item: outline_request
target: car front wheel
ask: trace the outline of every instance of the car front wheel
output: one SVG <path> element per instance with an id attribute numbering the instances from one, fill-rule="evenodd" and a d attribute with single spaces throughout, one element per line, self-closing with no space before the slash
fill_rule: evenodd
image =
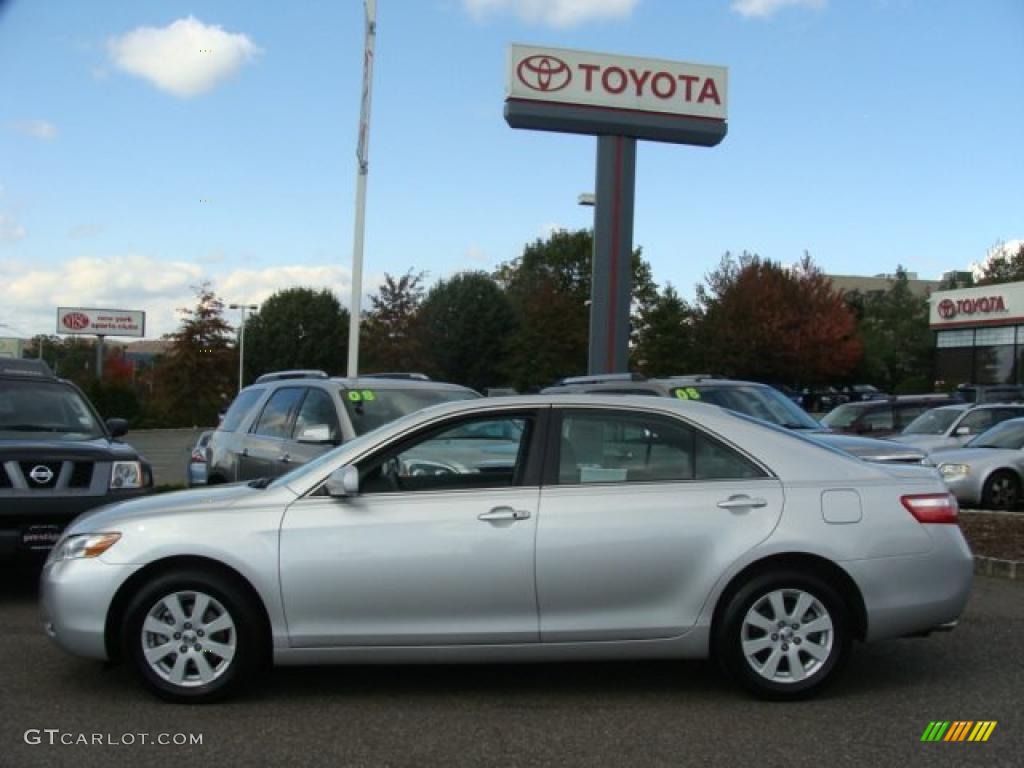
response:
<path id="1" fill-rule="evenodd" d="M 841 597 L 819 576 L 798 571 L 763 573 L 744 584 L 729 600 L 715 638 L 715 651 L 719 661 L 733 678 L 753 694 L 762 698 L 781 700 L 806 698 L 817 693 L 834 680 L 849 655 L 852 638 L 847 607 Z"/>
<path id="2" fill-rule="evenodd" d="M 1002 510 L 1012 510 L 1016 508 L 1020 498 L 1020 484 L 1016 476 L 1012 472 L 1003 470 L 993 473 L 985 483 L 982 496 L 982 506 L 987 509 Z"/>
<path id="3" fill-rule="evenodd" d="M 195 571 L 163 574 L 150 581 L 136 594 L 129 607 L 124 628 L 123 644 L 146 687 L 164 699 L 186 703 L 201 703 L 219 699 L 235 691 L 263 659 L 260 620 L 247 595 L 232 581 L 216 573 Z"/>

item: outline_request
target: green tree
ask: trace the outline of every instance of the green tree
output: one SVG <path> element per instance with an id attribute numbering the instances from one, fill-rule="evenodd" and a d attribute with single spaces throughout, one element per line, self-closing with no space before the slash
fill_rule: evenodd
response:
<path id="1" fill-rule="evenodd" d="M 814 385 L 839 378 L 854 368 L 862 356 L 861 342 L 856 336 L 855 317 L 829 280 L 806 253 L 797 267 L 787 269 L 776 263 L 745 252 L 738 258 L 726 253 L 717 269 L 706 275 L 706 284 L 697 288 L 697 338 L 702 357 L 702 368 L 730 376 L 799 386 Z"/>
<path id="2" fill-rule="evenodd" d="M 983 268 L 981 278 L 977 281 L 977 285 L 984 285 L 1024 281 L 1024 242 L 1022 242 L 1015 252 L 1010 252 L 1004 244 L 999 244 L 992 250 L 993 254 Z"/>
<path id="3" fill-rule="evenodd" d="M 337 374 L 345 370 L 347 353 L 349 314 L 332 292 L 327 288 L 293 287 L 274 292 L 246 321 L 244 332 L 244 379 L 248 384 L 261 374 L 273 371 L 292 369 L 315 369 Z"/>
<path id="4" fill-rule="evenodd" d="M 559 377 L 585 372 L 587 368 L 593 249 L 593 235 L 591 230 L 556 230 L 545 240 L 538 239 L 525 247 L 522 256 L 498 267 L 494 276 L 507 293 L 517 319 L 516 328 L 508 341 L 504 374 L 520 390 L 547 385 Z M 643 259 L 639 248 L 632 255 L 633 287 L 632 300 L 633 327 L 639 326 L 637 312 L 656 297 L 656 287 L 652 280 L 650 266 Z"/>
<path id="5" fill-rule="evenodd" d="M 884 291 L 874 291 L 863 294 L 854 291 L 846 295 L 846 300 L 858 317 L 857 329 L 864 346 L 864 356 L 855 374 L 862 382 L 874 384 L 889 392 L 916 391 L 930 391 L 932 387 L 934 345 L 929 323 L 929 298 L 915 295 L 910 288 L 906 270 L 898 265 L 895 277 L 889 281 L 889 288 Z"/>
<path id="6" fill-rule="evenodd" d="M 368 372 L 403 372 L 420 371 L 427 366 L 420 340 L 418 311 L 425 292 L 423 285 L 426 273 L 409 271 L 399 278 L 386 273 L 384 281 L 376 293 L 370 297 L 370 309 L 364 315 L 360 333 L 360 370 Z"/>
<path id="7" fill-rule="evenodd" d="M 631 352 L 634 369 L 648 376 L 667 376 L 693 372 L 696 364 L 694 344 L 695 323 L 694 310 L 678 294 L 675 288 L 669 283 L 653 300 L 645 303 L 638 311 L 639 322 L 635 332 L 635 343 Z"/>
<path id="8" fill-rule="evenodd" d="M 441 281 L 430 289 L 419 309 L 422 349 L 429 350 L 428 372 L 445 380 L 463 384 L 482 392 L 488 388 L 506 383 L 501 368 L 505 342 L 516 328 L 515 314 L 506 295 L 491 276 L 482 272 L 466 272 Z"/>
<path id="9" fill-rule="evenodd" d="M 151 406 L 166 426 L 207 426 L 216 424 L 218 410 L 224 398 L 234 393 L 237 387 L 237 351 L 233 345 L 232 328 L 223 317 L 224 304 L 205 281 L 196 288 L 196 305 L 192 308 L 182 308 L 178 310 L 182 317 L 178 330 L 163 337 L 172 341 L 170 348 L 157 364 L 154 373 L 155 392 Z"/>

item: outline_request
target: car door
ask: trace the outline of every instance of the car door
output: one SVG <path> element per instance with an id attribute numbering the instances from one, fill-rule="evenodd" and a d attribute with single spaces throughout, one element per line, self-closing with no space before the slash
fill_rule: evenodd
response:
<path id="1" fill-rule="evenodd" d="M 270 396 L 244 440 L 241 455 L 238 461 L 239 481 L 263 477 L 277 477 L 289 468 L 282 459 L 288 452 L 287 442 L 291 436 L 295 413 L 306 389 L 302 387 L 281 387 Z"/>
<path id="2" fill-rule="evenodd" d="M 539 637 L 534 567 L 534 550 L 545 409 L 505 410 L 452 419 L 374 452 L 359 461 L 360 494 L 340 499 L 316 491 L 292 504 L 286 512 L 280 535 L 280 577 L 291 643 L 294 647 L 535 643 Z"/>
<path id="3" fill-rule="evenodd" d="M 770 534 L 782 513 L 783 495 L 780 482 L 757 463 L 710 434 L 677 418 L 624 409 L 566 409 L 553 410 L 537 531 L 537 586 L 542 642 L 590 641 L 663 638 L 680 635 L 693 626 L 712 587 L 731 563 Z"/>

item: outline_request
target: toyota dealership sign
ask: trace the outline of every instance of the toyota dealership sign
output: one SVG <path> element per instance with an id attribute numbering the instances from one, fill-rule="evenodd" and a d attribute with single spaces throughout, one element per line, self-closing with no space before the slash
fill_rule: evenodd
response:
<path id="1" fill-rule="evenodd" d="M 145 312 L 132 310 L 59 307 L 57 311 L 57 326 L 56 330 L 58 334 L 78 334 L 104 336 L 122 336 L 143 337 L 145 332 Z"/>
<path id="2" fill-rule="evenodd" d="M 534 100 L 576 105 L 724 120 L 727 116 L 727 69 L 723 67 L 553 48 L 513 45 L 509 49 L 506 96 L 511 99 Z"/>

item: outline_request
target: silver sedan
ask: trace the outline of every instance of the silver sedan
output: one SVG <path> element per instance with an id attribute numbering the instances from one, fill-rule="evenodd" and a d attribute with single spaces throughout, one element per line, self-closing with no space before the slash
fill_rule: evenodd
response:
<path id="1" fill-rule="evenodd" d="M 788 699 L 811 696 L 836 677 L 856 640 L 879 640 L 951 628 L 966 606 L 973 560 L 957 525 L 958 506 L 932 467 L 870 464 L 780 428 L 709 405 L 646 397 L 556 395 L 469 401 L 432 407 L 366 434 L 275 480 L 187 491 L 110 506 L 77 519 L 54 548 L 42 573 L 42 617 L 46 631 L 64 650 L 82 657 L 129 661 L 149 689 L 170 700 L 191 702 L 214 699 L 256 679 L 267 664 L 565 661 L 581 659 L 700 658 L 714 656 L 737 682 L 762 698 Z"/>
<path id="2" fill-rule="evenodd" d="M 963 506 L 979 506 L 986 509 L 1013 510 L 1022 500 L 1022 479 L 1024 475 L 1024 417 L 1005 421 L 977 436 L 962 448 L 935 452 L 931 457 L 949 488 Z"/>

